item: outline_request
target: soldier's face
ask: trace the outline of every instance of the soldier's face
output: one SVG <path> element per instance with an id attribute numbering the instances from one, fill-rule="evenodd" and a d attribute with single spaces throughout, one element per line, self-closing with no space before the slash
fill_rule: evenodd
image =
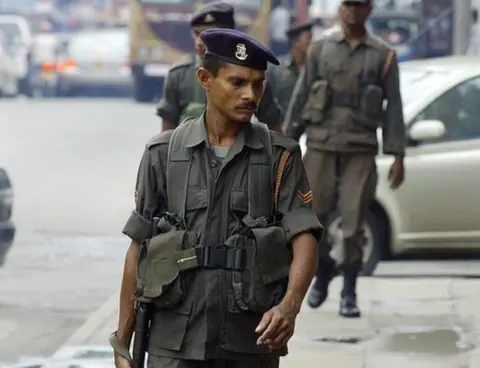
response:
<path id="1" fill-rule="evenodd" d="M 200 33 L 208 29 L 212 28 L 214 27 L 201 26 L 198 27 L 194 27 L 192 31 L 192 36 L 194 40 L 195 50 L 196 50 L 196 54 L 202 58 L 204 57 L 206 50 L 205 44 L 203 42 L 200 37 Z"/>
<path id="2" fill-rule="evenodd" d="M 363 25 L 369 17 L 371 10 L 371 5 L 360 4 L 356 2 L 347 2 L 342 3 L 339 9 L 339 15 L 340 19 L 343 24 L 352 26 Z"/>
<path id="3" fill-rule="evenodd" d="M 298 37 L 295 41 L 295 47 L 300 51 L 304 53 L 307 53 L 310 44 L 312 40 L 312 32 L 310 31 L 303 31 Z"/>
<path id="4" fill-rule="evenodd" d="M 253 115 L 257 110 L 265 88 L 265 72 L 227 63 L 225 67 L 220 68 L 216 77 L 206 70 L 201 68 L 198 72 L 198 77 L 200 82 L 207 92 L 208 99 L 209 103 L 213 104 L 222 115 L 229 120 L 242 123 L 250 122 Z"/>
<path id="5" fill-rule="evenodd" d="M 193 28 L 192 32 L 192 36 L 194 40 L 194 42 L 196 53 L 201 59 L 205 56 L 206 50 L 205 44 L 203 42 L 200 37 L 200 34 L 204 31 L 209 29 L 218 28 L 225 28 L 218 25 L 211 25 L 207 26 L 198 26 Z"/>

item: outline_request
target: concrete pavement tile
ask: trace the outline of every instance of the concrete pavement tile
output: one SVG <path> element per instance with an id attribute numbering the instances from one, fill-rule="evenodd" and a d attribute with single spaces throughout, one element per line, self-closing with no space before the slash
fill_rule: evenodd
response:
<path id="1" fill-rule="evenodd" d="M 13 333 L 17 328 L 17 324 L 13 322 L 4 320 L 0 320 L 0 345 L 2 341 L 7 339 L 11 333 Z"/>
<path id="2" fill-rule="evenodd" d="M 332 352 L 299 351 L 297 352 L 293 351 L 286 357 L 281 360 L 280 367 L 283 368 L 298 368 L 302 366 L 309 367 L 334 368 L 363 368 L 363 353 L 361 352 L 354 353 L 344 352 L 346 351 Z"/>
<path id="3" fill-rule="evenodd" d="M 470 296 L 466 296 L 459 299 L 454 300 L 453 304 L 456 315 L 461 319 L 469 320 L 476 325 L 475 328 L 480 328 L 480 296 L 468 297 Z"/>
<path id="4" fill-rule="evenodd" d="M 480 280 L 476 279 L 453 279 L 452 281 L 451 292 L 453 297 L 456 298 L 468 297 L 471 298 L 476 298 L 480 300 Z"/>
<path id="5" fill-rule="evenodd" d="M 406 368 L 404 367 L 413 368 L 454 368 L 461 367 L 456 356 L 441 357 L 437 356 L 437 357 L 413 355 L 405 354 L 396 354 L 381 353 L 367 356 L 364 368 Z"/>
<path id="6" fill-rule="evenodd" d="M 432 315 L 438 316 L 451 315 L 455 313 L 454 301 L 450 300 L 443 300 L 439 301 L 426 299 L 427 300 L 416 299 L 418 300 L 403 301 L 399 300 L 379 301 L 372 302 L 371 311 L 371 315 L 377 316 L 378 315 L 393 315 L 416 316 L 434 316 Z"/>
<path id="7" fill-rule="evenodd" d="M 341 342 L 356 341 L 362 342 L 370 339 L 375 336 L 375 332 L 371 327 L 368 318 L 350 319 L 346 319 L 339 316 L 336 311 L 333 313 L 302 313 L 298 316 L 296 326 L 296 332 L 295 336 L 299 339 L 314 341 L 339 341 Z"/>
<path id="8" fill-rule="evenodd" d="M 396 300 L 407 301 L 421 299 L 425 299 L 448 300 L 450 297 L 450 291 L 451 279 L 438 279 L 440 278 L 423 279 L 413 278 L 397 279 L 380 278 L 376 280 L 375 287 L 375 293 L 372 300 L 377 301 L 391 301 Z"/>

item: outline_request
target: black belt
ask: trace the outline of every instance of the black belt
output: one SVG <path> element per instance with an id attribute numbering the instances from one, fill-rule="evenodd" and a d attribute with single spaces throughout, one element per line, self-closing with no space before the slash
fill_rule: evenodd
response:
<path id="1" fill-rule="evenodd" d="M 342 107 L 352 108 L 356 108 L 360 106 L 360 94 L 341 92 L 332 92 L 331 97 L 331 101 L 332 105 Z"/>
<path id="2" fill-rule="evenodd" d="M 247 262 L 247 252 L 243 249 L 234 249 L 223 246 L 204 246 L 195 248 L 195 250 L 199 267 L 203 268 L 236 270 L 237 271 L 245 270 Z"/>

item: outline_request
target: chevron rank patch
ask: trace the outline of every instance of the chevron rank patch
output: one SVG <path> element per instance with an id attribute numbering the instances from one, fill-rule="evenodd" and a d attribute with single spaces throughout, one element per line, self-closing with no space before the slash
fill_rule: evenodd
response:
<path id="1" fill-rule="evenodd" d="M 311 202 L 313 198 L 313 196 L 312 191 L 308 191 L 307 193 L 303 193 L 299 191 L 297 191 L 297 195 L 299 199 L 302 203 L 307 204 Z"/>
<path id="2" fill-rule="evenodd" d="M 137 202 L 139 197 L 139 194 L 137 190 L 134 190 L 134 198 L 135 202 Z"/>

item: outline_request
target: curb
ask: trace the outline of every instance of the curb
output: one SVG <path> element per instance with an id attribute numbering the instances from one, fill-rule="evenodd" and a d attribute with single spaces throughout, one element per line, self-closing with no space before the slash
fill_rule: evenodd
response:
<path id="1" fill-rule="evenodd" d="M 98 309 L 94 312 L 80 328 L 62 345 L 65 346 L 70 346 L 87 345 L 89 341 L 102 327 L 109 319 L 112 315 L 117 313 L 117 305 L 119 302 L 119 297 L 118 293 L 115 293 Z M 105 336 L 105 344 L 107 344 L 107 340 L 108 336 Z"/>

